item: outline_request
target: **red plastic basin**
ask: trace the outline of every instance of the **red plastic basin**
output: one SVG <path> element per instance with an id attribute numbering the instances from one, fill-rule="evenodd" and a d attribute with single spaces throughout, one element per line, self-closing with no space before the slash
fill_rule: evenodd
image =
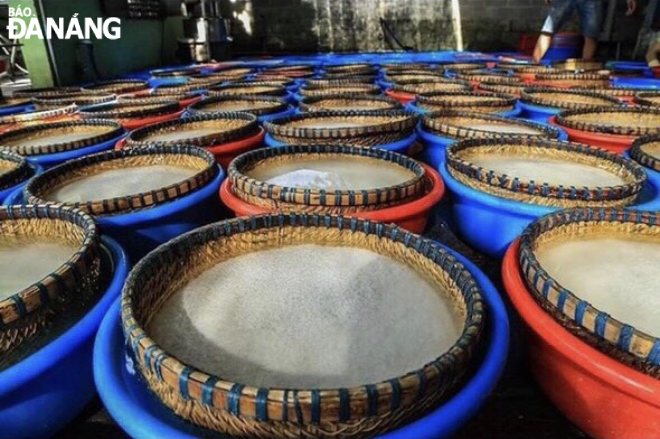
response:
<path id="1" fill-rule="evenodd" d="M 136 119 L 126 119 L 121 121 L 122 126 L 127 130 L 131 131 L 145 126 L 167 121 L 177 119 L 182 115 L 185 110 L 180 110 L 180 111 L 173 113 L 144 118 Z"/>
<path id="2" fill-rule="evenodd" d="M 626 150 L 630 149 L 636 137 L 627 136 L 583 131 L 572 129 L 559 124 L 556 121 L 556 116 L 552 116 L 549 120 L 549 124 L 556 126 L 565 131 L 568 136 L 570 141 L 586 144 L 590 146 L 602 148 L 622 155 Z"/>
<path id="3" fill-rule="evenodd" d="M 660 381 L 628 367 L 587 344 L 568 332 L 538 305 L 528 290 L 520 274 L 518 259 L 519 240 L 511 245 L 504 258 L 502 272 L 505 289 L 526 327 L 529 361 L 533 375 L 544 392 L 557 407 L 574 423 L 592 437 L 607 439 L 660 439 Z"/>
<path id="4" fill-rule="evenodd" d="M 445 186 L 438 172 L 426 165 L 423 165 L 427 174 L 432 182 L 432 190 L 425 195 L 411 202 L 374 211 L 360 212 L 355 215 L 361 218 L 386 223 L 393 223 L 414 233 L 421 234 L 425 229 L 430 211 L 442 198 L 445 192 Z M 266 208 L 252 205 L 235 196 L 232 191 L 229 179 L 225 179 L 220 188 L 220 200 L 238 216 L 260 215 L 271 211 Z"/>
<path id="5" fill-rule="evenodd" d="M 386 95 L 396 100 L 403 105 L 405 105 L 415 100 L 416 99 L 416 95 L 408 93 L 402 92 L 398 92 L 391 89 L 385 91 Z"/>

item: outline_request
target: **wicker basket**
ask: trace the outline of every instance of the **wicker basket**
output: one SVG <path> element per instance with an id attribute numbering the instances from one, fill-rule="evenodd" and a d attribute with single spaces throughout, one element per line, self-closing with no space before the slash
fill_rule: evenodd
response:
<path id="1" fill-rule="evenodd" d="M 31 99 L 27 97 L 10 97 L 12 98 L 4 97 L 0 97 L 0 108 L 19 106 L 27 105 L 31 103 Z"/>
<path id="2" fill-rule="evenodd" d="M 78 107 L 75 105 L 68 105 L 70 106 L 50 110 L 30 112 L 28 113 L 19 113 L 0 117 L 0 127 L 7 126 L 28 126 L 36 124 L 41 124 L 45 120 L 59 118 L 73 117 L 74 114 L 78 111 Z"/>
<path id="3" fill-rule="evenodd" d="M 556 120 L 559 125 L 573 129 L 582 131 L 631 136 L 640 136 L 651 134 L 660 133 L 660 109 L 656 109 L 645 107 L 636 107 L 620 108 L 604 107 L 606 108 L 575 110 L 565 111 L 557 115 Z"/>
<path id="4" fill-rule="evenodd" d="M 336 74 L 343 75 L 347 74 L 352 75 L 359 75 L 366 74 L 368 75 L 374 73 L 375 67 L 369 64 L 345 64 L 347 65 L 342 65 L 326 66 L 324 69 L 327 75 L 334 75 Z"/>
<path id="5" fill-rule="evenodd" d="M 117 100 L 117 96 L 114 94 L 90 94 L 90 92 L 83 93 L 77 93 L 68 95 L 64 94 L 56 96 L 42 97 L 35 97 L 31 99 L 37 110 L 43 111 L 65 107 L 71 105 L 75 105 L 82 107 L 112 102 Z"/>
<path id="6" fill-rule="evenodd" d="M 234 80 L 238 80 L 242 78 L 253 73 L 254 69 L 250 68 L 240 67 L 234 67 L 236 68 L 231 68 L 219 70 L 212 73 L 203 74 L 199 74 L 191 76 L 191 78 L 200 78 L 204 76 L 209 78 L 213 78 L 218 81 Z"/>
<path id="7" fill-rule="evenodd" d="M 372 84 L 364 84 L 354 83 L 343 85 L 331 86 L 320 88 L 311 88 L 307 86 L 301 87 L 299 91 L 300 95 L 304 97 L 317 97 L 341 94 L 348 95 L 378 95 L 382 92 L 379 86 Z"/>
<path id="8" fill-rule="evenodd" d="M 650 92 L 640 92 L 635 95 L 635 102 L 640 105 L 654 107 L 660 107 L 660 93 L 656 92 Z"/>
<path id="9" fill-rule="evenodd" d="M 571 88 L 571 90 L 580 91 L 590 91 L 616 98 L 633 98 L 638 93 L 643 92 L 647 92 L 649 89 L 630 87 L 608 86 L 606 87 L 593 87 L 589 88 L 585 87 L 577 87 Z"/>
<path id="10" fill-rule="evenodd" d="M 305 79 L 305 87 L 309 89 L 318 89 L 348 86 L 356 84 L 374 84 L 374 76 L 358 75 L 353 75 L 342 78 Z"/>
<path id="11" fill-rule="evenodd" d="M 388 73 L 383 78 L 385 81 L 400 85 L 434 82 L 444 82 L 449 80 L 439 72 L 423 71 L 405 71 L 403 72 Z"/>
<path id="12" fill-rule="evenodd" d="M 646 174 L 643 168 L 630 160 L 618 155 L 579 144 L 534 138 L 520 138 L 498 139 L 466 139 L 449 147 L 447 151 L 447 171 L 458 181 L 467 186 L 489 194 L 530 204 L 567 208 L 583 206 L 624 206 L 632 204 L 636 201 L 647 180 Z M 476 154 L 502 155 L 509 154 L 528 159 L 551 159 L 580 164 L 602 170 L 620 178 L 624 183 L 614 186 L 580 187 L 564 185 L 554 185 L 543 181 L 527 180 L 475 165 L 472 161 Z"/>
<path id="13" fill-rule="evenodd" d="M 186 84 L 167 84 L 159 86 L 153 89 L 150 93 L 150 95 L 166 98 L 167 96 L 188 94 L 199 93 L 201 90 L 206 88 L 202 84 L 196 83 L 190 83 Z"/>
<path id="14" fill-rule="evenodd" d="M 213 97 L 216 96 L 241 95 L 263 95 L 268 96 L 283 97 L 287 95 L 286 87 L 280 83 L 244 82 L 242 83 L 235 83 L 224 85 L 218 85 L 208 88 L 208 95 Z"/>
<path id="15" fill-rule="evenodd" d="M 529 73 L 530 74 L 552 72 L 554 69 L 545 66 L 533 64 L 504 63 L 497 64 L 498 69 L 504 70 L 511 71 L 517 74 Z"/>
<path id="16" fill-rule="evenodd" d="M 290 144 L 307 144 L 311 143 L 322 144 L 343 144 L 355 146 L 372 147 L 402 140 L 409 137 L 414 131 L 417 121 L 416 115 L 410 112 L 398 111 L 380 111 L 358 112 L 349 111 L 337 112 L 319 112 L 307 113 L 271 121 L 264 122 L 263 126 L 276 140 Z M 324 128 L 325 123 L 332 125 Z"/>
<path id="17" fill-rule="evenodd" d="M 74 309 L 82 308 L 93 300 L 100 280 L 100 261 L 99 232 L 92 218 L 78 210 L 66 208 L 60 205 L 29 205 L 25 206 L 8 206 L 0 207 L 0 238 L 6 242 L 36 238 L 65 242 L 77 248 L 68 260 L 51 273 L 41 279 L 35 278 L 32 283 L 0 302 L 0 370 L 26 356 L 40 343 L 36 341 L 49 336 L 45 333 L 61 325 L 63 320 L 69 320 Z M 1 276 L 12 276 L 8 271 Z"/>
<path id="18" fill-rule="evenodd" d="M 246 153 L 236 158 L 229 166 L 228 173 L 234 195 L 251 204 L 276 210 L 325 214 L 344 214 L 375 210 L 404 203 L 420 197 L 426 193 L 428 185 L 424 168 L 417 162 L 400 154 L 379 149 L 340 146 L 336 145 L 295 145 L 279 148 L 264 148 Z M 358 188 L 347 190 L 329 190 L 298 187 L 286 187 L 261 181 L 251 176 L 255 169 L 276 165 L 293 164 L 302 160 L 322 160 L 324 159 L 349 159 L 374 165 L 395 166 L 410 172 L 410 179 L 393 186 L 372 188 Z"/>
<path id="19" fill-rule="evenodd" d="M 514 83 L 483 82 L 479 84 L 479 89 L 488 92 L 492 93 L 512 95 L 512 96 L 519 97 L 524 89 L 530 88 L 528 84 L 522 82 Z"/>
<path id="20" fill-rule="evenodd" d="M 508 84 L 521 82 L 521 78 L 504 73 L 478 70 L 468 70 L 466 71 L 461 71 L 456 74 L 457 78 L 467 81 L 478 82 L 478 83 L 485 82 L 494 82 Z"/>
<path id="21" fill-rule="evenodd" d="M 161 100 L 149 99 L 139 99 L 123 100 L 120 102 L 105 104 L 87 108 L 78 112 L 83 119 L 111 119 L 119 122 L 131 119 L 137 119 L 176 113 L 180 109 L 178 101 L 166 98 Z"/>
<path id="22" fill-rule="evenodd" d="M 469 92 L 438 92 L 436 93 L 424 93 L 417 96 L 416 105 L 425 110 L 432 112 L 447 109 L 459 109 L 487 113 L 496 113 L 510 111 L 515 108 L 516 98 L 510 95 L 496 94 L 488 94 Z"/>
<path id="23" fill-rule="evenodd" d="M 544 309 L 572 333 L 596 348 L 624 363 L 656 378 L 660 378 L 660 356 L 658 349 L 660 342 L 656 334 L 648 334 L 608 314 L 606 310 L 599 310 L 588 302 L 580 298 L 579 293 L 568 289 L 555 279 L 540 263 L 536 256 L 541 247 L 568 240 L 584 239 L 590 237 L 617 237 L 638 242 L 659 242 L 660 230 L 660 218 L 657 213 L 620 209 L 605 208 L 597 209 L 584 208 L 565 210 L 542 218 L 528 227 L 520 238 L 519 260 L 522 273 L 530 292 Z M 594 276 L 609 276 L 607 272 L 584 274 Z M 635 294 L 635 291 L 627 291 L 626 294 Z"/>
<path id="24" fill-rule="evenodd" d="M 406 93 L 416 95 L 434 93 L 450 93 L 455 92 L 459 93 L 468 92 L 473 89 L 470 83 L 460 80 L 452 80 L 446 79 L 430 82 L 411 82 L 407 84 L 397 84 L 392 87 L 393 92 Z"/>
<path id="25" fill-rule="evenodd" d="M 597 73 L 536 73 L 536 84 L 543 85 L 550 87 L 570 88 L 573 87 L 596 88 L 604 88 L 609 86 L 609 75 Z"/>
<path id="26" fill-rule="evenodd" d="M 69 121 L 63 122 L 43 123 L 13 130 L 0 134 L 0 148 L 4 148 L 25 156 L 35 156 L 59 153 L 83 148 L 101 143 L 116 138 L 123 133 L 122 127 L 117 123 L 110 120 L 96 119 L 98 120 Z M 57 137 L 65 134 L 76 135 L 72 140 L 59 141 Z M 49 137 L 56 139 L 48 142 Z"/>
<path id="27" fill-rule="evenodd" d="M 391 73 L 411 71 L 432 71 L 436 70 L 436 66 L 430 64 L 418 63 L 404 63 L 400 64 L 385 64 L 381 66 L 381 70 L 386 73 Z"/>
<path id="28" fill-rule="evenodd" d="M 296 84 L 295 80 L 291 78 L 285 76 L 275 75 L 271 75 L 263 73 L 255 75 L 255 82 L 263 82 L 268 83 L 279 84 L 285 87 L 295 86 Z M 244 78 L 241 82 L 247 82 Z"/>
<path id="29" fill-rule="evenodd" d="M 116 80 L 102 81 L 88 87 L 85 87 L 84 90 L 95 93 L 122 94 L 133 93 L 149 89 L 148 81 L 139 80 L 122 79 L 120 80 Z"/>
<path id="30" fill-rule="evenodd" d="M 132 131 L 126 139 L 126 147 L 131 148 L 155 145 L 164 146 L 191 145 L 201 147 L 210 147 L 255 135 L 259 132 L 259 128 L 256 116 L 246 113 L 231 113 L 218 113 L 202 114 L 151 125 Z M 178 135 L 176 139 L 162 139 L 174 133 Z"/>
<path id="31" fill-rule="evenodd" d="M 643 166 L 650 169 L 660 172 L 660 135 L 653 135 L 651 136 L 641 137 L 634 142 L 632 147 L 629 152 L 631 158 Z"/>
<path id="32" fill-rule="evenodd" d="M 480 63 L 454 63 L 450 64 L 443 65 L 445 72 L 453 72 L 453 73 L 469 71 L 470 70 L 482 70 L 487 68 L 486 64 Z"/>
<path id="33" fill-rule="evenodd" d="M 525 103 L 547 107 L 556 108 L 567 110 L 580 109 L 592 109 L 600 107 L 615 106 L 620 105 L 620 101 L 612 97 L 592 91 L 560 90 L 549 88 L 540 88 L 536 87 L 523 90 L 520 101 Z"/>
<path id="34" fill-rule="evenodd" d="M 188 107 L 188 112 L 193 115 L 198 115 L 216 112 L 243 112 L 258 116 L 274 114 L 287 110 L 288 104 L 283 99 L 275 97 L 265 96 L 235 95 L 237 96 L 218 96 L 205 99 L 198 102 Z"/>
<path id="35" fill-rule="evenodd" d="M 421 121 L 423 129 L 429 132 L 445 137 L 456 139 L 479 138 L 502 138 L 523 137 L 553 139 L 559 139 L 560 131 L 553 127 L 523 120 L 497 116 L 476 112 L 469 112 L 458 110 L 442 110 L 434 113 L 423 115 Z M 498 125 L 504 127 L 510 127 L 515 130 L 526 129 L 533 131 L 529 133 L 511 132 L 499 132 L 486 130 L 478 127 L 484 125 Z"/>
<path id="36" fill-rule="evenodd" d="M 33 175 L 34 172 L 24 157 L 9 150 L 4 150 L 0 149 L 0 191 L 10 188 L 26 180 Z"/>
<path id="37" fill-rule="evenodd" d="M 398 110 L 403 108 L 398 101 L 387 97 L 379 96 L 356 96 L 348 94 L 333 95 L 318 97 L 305 97 L 299 104 L 299 109 L 303 112 L 328 111 L 341 111 L 345 110 L 356 111 L 381 110 Z"/>
<path id="38" fill-rule="evenodd" d="M 79 87 L 48 87 L 44 88 L 36 88 L 25 90 L 17 91 L 13 93 L 13 97 L 17 98 L 21 98 L 25 97 L 30 98 L 56 98 L 64 94 L 69 94 L 82 93 L 83 89 Z"/>
<path id="39" fill-rule="evenodd" d="M 447 252 L 431 241 L 389 225 L 352 218 L 303 214 L 279 215 L 234 219 L 205 227 L 173 240 L 153 252 L 140 262 L 129 276 L 122 293 L 122 325 L 133 356 L 148 385 L 164 403 L 178 415 L 197 425 L 230 435 L 258 438 L 367 438 L 395 428 L 437 406 L 455 386 L 460 376 L 466 371 L 481 333 L 484 320 L 484 307 L 479 286 L 469 272 Z M 268 249 L 320 243 L 326 246 L 358 247 L 384 255 L 415 269 L 438 289 L 446 291 L 463 311 L 465 321 L 462 334 L 448 352 L 404 375 L 380 382 L 339 389 L 296 389 L 258 388 L 246 383 L 235 383 L 183 363 L 156 344 L 145 327 L 174 292 L 206 270 L 237 255 Z"/>
<path id="40" fill-rule="evenodd" d="M 306 78 L 310 77 L 314 75 L 314 67 L 307 65 L 291 65 L 289 66 L 285 66 L 275 67 L 265 70 L 262 74 L 268 75 L 285 76 L 289 78 Z"/>
<path id="41" fill-rule="evenodd" d="M 25 193 L 30 203 L 40 203 L 51 202 L 49 198 L 51 193 L 69 182 L 110 170 L 159 165 L 173 165 L 189 168 L 199 172 L 189 178 L 168 186 L 154 189 L 145 193 L 130 194 L 109 199 L 89 200 L 66 204 L 80 209 L 87 213 L 98 216 L 129 213 L 163 204 L 198 190 L 214 179 L 219 171 L 213 155 L 200 148 L 184 146 L 160 146 L 156 145 L 143 148 L 131 148 L 90 155 L 76 160 L 67 162 L 33 178 L 25 188 Z"/>

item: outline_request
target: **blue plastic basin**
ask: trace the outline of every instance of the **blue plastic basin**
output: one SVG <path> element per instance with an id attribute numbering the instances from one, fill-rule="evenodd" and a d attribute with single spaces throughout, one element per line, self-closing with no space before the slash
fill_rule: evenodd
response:
<path id="1" fill-rule="evenodd" d="M 45 170 L 70 160 L 76 159 L 88 155 L 113 149 L 117 142 L 127 135 L 127 132 L 123 132 L 121 135 L 114 138 L 98 144 L 59 153 L 49 154 L 34 156 L 28 156 L 27 158 L 29 162 L 39 165 Z"/>
<path id="2" fill-rule="evenodd" d="M 204 433 L 174 416 L 150 391 L 135 373 L 126 352 L 120 317 L 120 301 L 117 300 L 106 316 L 98 333 L 94 351 L 94 371 L 96 384 L 101 398 L 110 414 L 132 438 L 146 438 L 190 439 L 201 437 Z M 396 430 L 381 436 L 382 439 L 425 439 L 449 437 L 477 412 L 496 385 L 505 366 L 509 344 L 509 324 L 505 308 L 498 292 L 486 276 L 468 260 L 457 252 L 452 251 L 453 255 L 465 265 L 483 288 L 484 298 L 488 305 L 488 335 L 485 339 L 484 356 L 481 364 L 462 389 L 444 404 L 424 417 Z"/>
<path id="3" fill-rule="evenodd" d="M 16 192 L 20 193 L 24 187 L 29 179 L 18 184 L 0 191 L 0 203 L 4 205 L 11 205 L 14 199 L 13 197 Z M 42 167 L 31 162 L 29 165 L 33 170 L 35 172 L 31 175 L 34 176 L 39 174 L 43 171 Z M 21 204 L 20 202 L 15 204 Z"/>
<path id="4" fill-rule="evenodd" d="M 518 117 L 537 122 L 547 123 L 550 118 L 556 115 L 562 111 L 561 109 L 550 107 L 542 106 L 521 102 L 519 100 L 519 105 L 521 109 L 521 113 Z"/>
<path id="5" fill-rule="evenodd" d="M 98 303 L 79 321 L 56 339 L 25 359 L 0 373 L 0 438 L 27 438 L 48 437 L 53 435 L 73 419 L 93 399 L 95 392 L 92 363 L 93 346 L 97 330 L 108 309 L 119 296 L 128 272 L 129 264 L 127 257 L 119 245 L 112 239 L 103 236 L 102 241 L 107 251 L 107 259 L 115 266 L 110 285 Z"/>

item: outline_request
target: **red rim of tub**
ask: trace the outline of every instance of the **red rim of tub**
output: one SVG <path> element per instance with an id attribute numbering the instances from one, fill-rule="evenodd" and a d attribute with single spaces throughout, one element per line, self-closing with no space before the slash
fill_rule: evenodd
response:
<path id="1" fill-rule="evenodd" d="M 422 164 L 432 183 L 432 189 L 425 195 L 411 202 L 373 211 L 361 212 L 357 216 L 361 218 L 386 223 L 394 223 L 403 228 L 418 234 L 423 232 L 427 222 L 430 210 L 441 200 L 445 192 L 445 186 L 438 172 L 434 170 L 426 164 Z M 272 212 L 265 208 L 252 205 L 235 196 L 231 191 L 231 184 L 227 178 L 220 187 L 220 200 L 238 216 L 257 215 Z"/>
<path id="2" fill-rule="evenodd" d="M 509 248 L 504 258 L 502 272 L 505 290 L 516 310 L 530 332 L 530 349 L 535 348 L 538 352 L 530 352 L 531 368 L 543 390 L 565 415 L 581 428 L 594 437 L 615 438 L 660 438 L 660 425 L 653 426 L 651 420 L 660 418 L 660 381 L 635 370 L 610 357 L 572 335 L 540 307 L 530 294 L 521 276 L 517 257 L 520 240 L 516 240 Z M 578 396 L 587 394 L 589 405 Z M 610 408 L 617 407 L 610 411 L 602 405 L 606 400 Z M 556 380 L 560 376 L 567 380 Z"/>
<path id="3" fill-rule="evenodd" d="M 570 141 L 586 144 L 590 146 L 597 147 L 620 154 L 631 148 L 636 137 L 610 134 L 589 132 L 577 130 L 561 125 L 556 122 L 556 116 L 552 116 L 549 120 L 548 123 L 565 131 L 568 136 Z"/>
<path id="4" fill-rule="evenodd" d="M 128 130 L 133 130 L 149 125 L 176 119 L 180 117 L 184 113 L 185 109 L 183 109 L 176 112 L 167 114 L 144 118 L 136 119 L 127 119 L 120 121 L 123 127 Z"/>
<path id="5" fill-rule="evenodd" d="M 385 91 L 386 95 L 398 101 L 403 105 L 405 105 L 415 100 L 416 96 L 413 94 L 403 92 L 399 92 L 391 89 Z"/>

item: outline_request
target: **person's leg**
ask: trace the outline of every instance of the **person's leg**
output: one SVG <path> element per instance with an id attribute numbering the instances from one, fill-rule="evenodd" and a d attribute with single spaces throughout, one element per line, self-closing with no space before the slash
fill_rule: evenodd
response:
<path id="1" fill-rule="evenodd" d="M 568 19 L 571 15 L 575 7 L 575 0 L 553 0 L 550 6 L 549 14 L 545 21 L 538 40 L 534 50 L 533 57 L 534 62 L 539 62 L 547 52 L 551 44 L 554 33 L 558 31 Z"/>
<path id="2" fill-rule="evenodd" d="M 577 6 L 582 33 L 584 37 L 584 43 L 582 57 L 585 60 L 592 60 L 595 56 L 602 23 L 603 13 L 603 2 L 600 0 L 577 0 Z"/>

